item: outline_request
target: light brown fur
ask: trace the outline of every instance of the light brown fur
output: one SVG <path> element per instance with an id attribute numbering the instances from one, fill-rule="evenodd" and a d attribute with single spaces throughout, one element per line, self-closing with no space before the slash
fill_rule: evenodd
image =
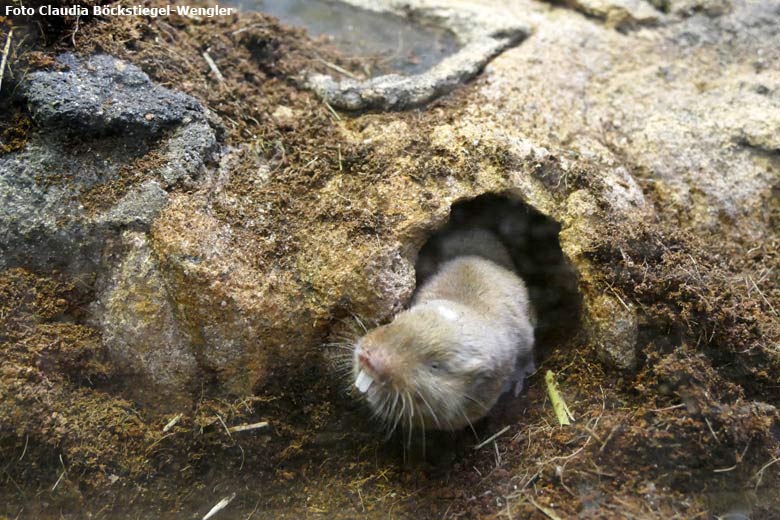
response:
<path id="1" fill-rule="evenodd" d="M 532 361 L 533 329 L 529 319 L 529 303 L 525 284 L 516 274 L 490 260 L 474 256 L 462 256 L 446 262 L 418 291 L 410 309 L 398 314 L 392 322 L 368 332 L 355 346 L 353 370 L 356 385 L 377 415 L 384 420 L 390 430 L 400 425 L 410 430 L 417 426 L 427 429 L 458 430 L 483 417 L 506 389 L 511 388 L 514 375 Z"/>

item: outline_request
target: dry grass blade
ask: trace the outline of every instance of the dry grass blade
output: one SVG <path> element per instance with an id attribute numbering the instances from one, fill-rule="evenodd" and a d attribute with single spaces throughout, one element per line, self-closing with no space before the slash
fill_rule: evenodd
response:
<path id="1" fill-rule="evenodd" d="M 529 497 L 529 500 L 534 507 L 535 507 L 542 513 L 549 518 L 553 520 L 561 520 L 559 516 L 555 512 L 549 508 L 543 506 L 537 502 L 531 497 Z"/>
<path id="2" fill-rule="evenodd" d="M 234 491 L 230 496 L 226 497 L 219 501 L 216 505 L 212 507 L 206 515 L 201 520 L 207 520 L 211 518 L 223 509 L 228 506 L 236 496 L 236 494 Z"/>
<path id="3" fill-rule="evenodd" d="M 0 90 L 2 87 L 2 82 L 7 63 L 8 56 L 10 52 L 11 43 L 13 35 L 13 29 L 10 29 L 6 41 L 3 52 L 2 60 L 0 60 Z"/>
<path id="4" fill-rule="evenodd" d="M 213 73 L 217 80 L 221 83 L 225 82 L 224 77 L 214 61 L 208 52 L 204 51 L 202 55 L 204 59 L 207 63 L 210 69 Z"/>
<path id="5" fill-rule="evenodd" d="M 229 432 L 233 433 L 258 429 L 267 427 L 269 423 L 265 421 L 255 423 L 251 424 L 245 424 L 233 426 L 229 428 Z"/>
<path id="6" fill-rule="evenodd" d="M 323 59 L 317 56 L 316 60 L 329 68 L 354 80 L 359 80 L 359 78 L 355 75 L 349 71 L 333 63 Z"/>
<path id="7" fill-rule="evenodd" d="M 548 370 L 545 376 L 545 380 L 549 396 L 560 425 L 570 425 L 574 418 L 563 398 L 558 391 L 553 372 Z"/>
<path id="8" fill-rule="evenodd" d="M 474 446 L 474 450 L 478 450 L 497 438 L 504 433 L 510 429 L 509 424 L 485 440 Z"/>
<path id="9" fill-rule="evenodd" d="M 178 423 L 181 419 L 183 415 L 181 412 L 174 417 L 165 425 L 163 429 L 163 433 L 166 433 Z"/>

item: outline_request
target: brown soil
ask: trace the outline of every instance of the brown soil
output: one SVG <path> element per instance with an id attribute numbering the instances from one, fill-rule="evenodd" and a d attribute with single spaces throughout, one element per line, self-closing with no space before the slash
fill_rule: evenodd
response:
<path id="1" fill-rule="evenodd" d="M 755 518 L 778 518 L 780 472 L 780 416 L 770 405 L 780 406 L 780 323 L 780 235 L 747 256 L 711 237 L 686 236 L 664 221 L 627 231 L 618 224 L 591 257 L 606 285 L 642 309 L 641 364 L 636 373 L 626 374 L 603 367 L 584 337 L 569 338 L 550 348 L 527 393 L 476 427 L 482 439 L 510 424 L 511 430 L 477 451 L 471 433 L 428 435 L 424 456 L 420 439 L 407 451 L 396 438 L 385 442 L 361 409 L 322 371 L 312 371 L 247 397 L 221 398 L 205 384 L 202 398 L 172 428 L 162 431 L 172 416 L 154 417 L 118 396 L 96 331 L 84 321 L 93 281 L 15 269 L 0 273 L 0 450 L 3 462 L 0 518 L 112 518 L 201 517 L 222 498 L 237 493 L 224 516 L 239 518 L 527 518 L 562 517 L 686 518 L 751 509 Z M 12 82 L 27 68 L 44 66 L 62 50 L 109 53 L 137 64 L 156 81 L 194 96 L 223 119 L 225 144 L 246 146 L 225 191 L 240 197 L 241 204 L 215 204 L 216 215 L 255 243 L 253 263 L 283 262 L 307 243 L 308 221 L 341 227 L 356 242 L 383 238 L 398 215 L 363 211 L 367 192 L 390 186 L 395 172 L 380 147 L 349 144 L 342 132 L 404 119 L 414 131 L 405 153 L 421 158 L 414 169 L 402 173 L 417 182 L 437 184 L 450 175 L 467 182 L 485 160 L 499 170 L 511 166 L 504 151 L 465 146 L 469 153 L 457 157 L 430 144 L 430 129 L 458 116 L 470 86 L 424 109 L 388 115 L 336 115 L 299 85 L 306 70 L 331 72 L 317 57 L 357 72 L 360 65 L 261 15 L 201 20 L 113 18 L 63 21 L 27 32 L 27 54 L 17 51 Z M 22 147 L 31 126 L 22 106 L 0 114 L 3 154 Z M 549 405 L 542 373 L 551 369 L 577 421 L 570 427 L 558 427 Z M 599 177 L 585 167 L 560 187 L 562 198 L 580 185 L 598 192 Z M 323 185 L 340 171 L 345 201 L 320 196 Z M 250 180 L 260 160 L 274 171 L 273 181 L 258 187 Z M 225 425 L 269 420 L 268 429 L 231 434 Z M 206 49 L 222 68 L 224 84 L 212 78 L 200 54 Z M 112 199 L 112 186 L 99 186 L 93 194 L 96 206 Z M 269 206 L 262 228 L 245 216 Z M 294 110 L 291 121 L 273 116 L 279 105 Z M 768 205 L 766 218 L 777 224 L 779 208 Z M 277 236 L 274 242 L 256 239 L 265 235 Z"/>

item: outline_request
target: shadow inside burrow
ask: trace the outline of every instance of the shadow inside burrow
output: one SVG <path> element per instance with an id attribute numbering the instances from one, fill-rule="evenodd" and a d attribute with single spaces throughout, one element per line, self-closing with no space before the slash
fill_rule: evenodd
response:
<path id="1" fill-rule="evenodd" d="M 563 344 L 574 335 L 578 327 L 581 309 L 581 304 L 577 286 L 577 274 L 562 252 L 559 240 L 560 224 L 512 196 L 489 193 L 453 204 L 449 221 L 433 233 L 420 250 L 416 262 L 416 287 L 421 287 L 432 273 L 436 272 L 442 263 L 448 260 L 441 247 L 444 240 L 456 232 L 473 229 L 482 229 L 492 232 L 501 242 L 508 251 L 516 272 L 526 282 L 534 316 L 535 350 L 537 365 L 551 349 Z"/>
<path id="2" fill-rule="evenodd" d="M 577 274 L 562 252 L 559 239 L 560 224 L 513 196 L 490 193 L 453 204 L 448 222 L 433 233 L 419 251 L 416 262 L 416 285 L 419 289 L 451 256 L 451 252 L 446 249 L 447 237 L 464 231 L 483 230 L 493 233 L 507 250 L 515 271 L 526 283 L 532 308 L 535 341 L 534 350 L 535 363 L 538 368 L 547 356 L 558 348 L 567 348 L 578 329 L 582 304 L 577 288 Z M 523 392 L 518 397 L 512 392 L 504 393 L 488 415 L 475 424 L 473 430 L 467 428 L 460 432 L 430 432 L 426 439 L 412 439 L 410 453 L 413 457 L 422 455 L 430 463 L 445 463 L 467 447 L 471 449 L 500 430 L 500 426 L 520 421 L 532 404 L 527 393 L 529 381 L 525 381 Z"/>
<path id="3" fill-rule="evenodd" d="M 450 217 L 444 225 L 432 231 L 416 256 L 415 267 L 417 289 L 421 288 L 429 277 L 436 273 L 443 263 L 452 258 L 452 251 L 443 246 L 454 233 L 478 229 L 492 232 L 507 250 L 515 271 L 526 283 L 534 315 L 535 361 L 538 368 L 550 353 L 569 346 L 579 326 L 581 304 L 577 286 L 577 274 L 563 254 L 559 240 L 560 224 L 511 195 L 487 194 L 452 204 Z M 407 465 L 436 467 L 442 471 L 457 461 L 469 458 L 475 447 L 508 424 L 521 423 L 533 403 L 527 392 L 527 387 L 538 379 L 538 374 L 526 382 L 524 391 L 518 397 L 512 392 L 505 393 L 486 417 L 459 431 L 413 430 L 411 435 L 401 427 L 384 441 L 384 456 L 397 459 Z M 371 428 L 368 407 L 363 403 L 354 403 L 360 405 L 351 410 L 353 427 L 364 433 Z M 353 389 L 351 397 L 360 402 L 357 392 Z M 377 437 L 383 436 L 378 424 L 375 429 Z M 378 324 L 366 324 L 368 329 Z"/>

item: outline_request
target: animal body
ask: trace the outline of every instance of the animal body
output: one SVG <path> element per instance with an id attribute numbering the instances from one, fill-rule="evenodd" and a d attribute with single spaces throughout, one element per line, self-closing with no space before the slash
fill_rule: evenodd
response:
<path id="1" fill-rule="evenodd" d="M 533 349 L 534 335 L 526 285 L 512 270 L 510 257 L 496 237 L 488 231 L 479 229 L 460 232 L 445 238 L 440 248 L 440 264 L 417 291 L 409 309 L 398 314 L 391 322 L 370 331 L 356 342 L 353 354 L 353 375 L 355 387 L 391 431 L 400 426 L 410 431 L 414 428 L 446 430 L 458 430 L 484 417 L 503 393 L 513 387 L 519 393 L 526 375 L 533 371 Z"/>

